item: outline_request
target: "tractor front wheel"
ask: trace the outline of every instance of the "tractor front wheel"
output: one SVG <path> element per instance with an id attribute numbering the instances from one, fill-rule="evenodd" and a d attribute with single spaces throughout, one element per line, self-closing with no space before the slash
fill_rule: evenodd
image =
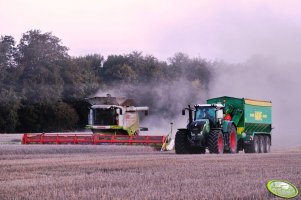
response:
<path id="1" fill-rule="evenodd" d="M 201 147 L 193 147 L 190 149 L 190 153 L 195 154 L 205 154 L 206 150 L 205 148 Z"/>
<path id="2" fill-rule="evenodd" d="M 212 130 L 209 135 L 208 142 L 209 152 L 211 153 L 222 154 L 224 150 L 224 141 L 222 132 L 219 130 Z"/>
<path id="3" fill-rule="evenodd" d="M 190 147 L 188 139 L 185 131 L 179 131 L 176 133 L 175 140 L 175 150 L 176 154 L 186 154 L 190 153 Z"/>

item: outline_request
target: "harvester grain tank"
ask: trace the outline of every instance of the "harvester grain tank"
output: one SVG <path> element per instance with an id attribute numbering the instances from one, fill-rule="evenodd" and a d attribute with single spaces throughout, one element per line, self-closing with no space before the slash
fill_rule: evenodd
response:
<path id="1" fill-rule="evenodd" d="M 183 116 L 187 109 L 189 113 L 189 122 L 185 129 L 179 129 L 176 134 L 175 143 L 175 149 L 177 154 L 194 153 L 205 153 L 206 149 L 208 149 L 210 153 L 236 153 L 243 150 L 247 153 L 270 153 L 272 124 L 271 123 L 271 111 L 272 103 L 269 101 L 263 101 L 241 98 L 236 98 L 224 96 L 207 100 L 207 104 L 199 104 L 194 106 L 193 108 L 189 106 L 182 111 Z"/>

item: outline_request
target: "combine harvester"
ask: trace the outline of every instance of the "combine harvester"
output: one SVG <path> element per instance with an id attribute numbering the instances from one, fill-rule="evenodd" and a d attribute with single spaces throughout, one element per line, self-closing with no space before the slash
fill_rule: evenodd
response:
<path id="1" fill-rule="evenodd" d="M 145 112 L 145 115 L 148 115 L 149 107 L 135 107 L 134 104 L 135 104 L 134 100 L 107 95 L 107 97 L 94 97 L 86 99 L 91 105 L 88 118 L 88 125 L 85 127 L 92 130 L 93 134 L 62 134 L 64 133 L 56 134 L 47 133 L 39 134 L 24 134 L 22 140 L 22 144 L 133 144 L 150 145 L 159 149 L 166 144 L 168 136 L 145 136 L 139 135 L 141 131 L 148 131 L 148 128 L 139 128 L 139 116 L 138 112 Z"/>

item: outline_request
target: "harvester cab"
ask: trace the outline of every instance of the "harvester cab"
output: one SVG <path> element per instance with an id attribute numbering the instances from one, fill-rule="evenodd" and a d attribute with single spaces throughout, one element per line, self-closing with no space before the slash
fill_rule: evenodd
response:
<path id="1" fill-rule="evenodd" d="M 109 95 L 106 97 L 93 97 L 86 100 L 91 104 L 89 112 L 87 128 L 91 129 L 93 133 L 111 134 L 132 135 L 138 135 L 140 131 L 147 130 L 147 128 L 140 129 L 139 124 L 139 116 L 138 112 L 144 111 L 146 116 L 148 113 L 149 107 L 134 107 L 135 102 L 131 99 L 122 98 L 118 97 L 112 97 Z"/>
<path id="2" fill-rule="evenodd" d="M 110 125 L 116 125 L 120 124 L 120 121 L 119 116 L 122 115 L 122 108 L 117 106 L 111 105 L 93 105 L 89 111 L 88 122 L 89 125 L 95 125 L 93 124 L 105 126 Z"/>

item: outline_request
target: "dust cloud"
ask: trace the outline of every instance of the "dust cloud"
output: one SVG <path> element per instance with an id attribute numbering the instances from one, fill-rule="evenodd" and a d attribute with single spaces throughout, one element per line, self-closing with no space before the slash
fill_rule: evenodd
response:
<path id="1" fill-rule="evenodd" d="M 299 114 L 301 110 L 301 91 L 300 93 L 301 80 L 300 76 L 301 72 L 301 64 L 297 62 L 285 62 L 278 59 L 255 55 L 243 64 L 231 64 L 220 63 L 216 66 L 214 78 L 211 82 L 211 85 L 209 97 L 224 96 L 232 96 L 242 98 L 242 97 L 261 100 L 268 100 L 272 101 L 272 127 L 274 128 L 272 132 L 272 146 L 277 148 L 286 147 L 301 146 L 301 138 L 300 129 L 298 125 L 299 118 Z"/>
<path id="2" fill-rule="evenodd" d="M 170 133 L 170 123 L 173 122 L 173 134 L 175 134 L 177 128 L 185 128 L 188 116 L 181 116 L 181 110 L 189 104 L 193 105 L 206 102 L 206 99 L 221 96 L 231 96 L 239 98 L 247 98 L 272 101 L 272 127 L 274 128 L 272 134 L 272 146 L 277 148 L 286 147 L 293 147 L 301 144 L 301 138 L 300 129 L 298 125 L 299 113 L 301 110 L 301 91 L 300 93 L 301 80 L 300 76 L 301 72 L 300 63 L 296 62 L 283 62 L 272 58 L 256 55 L 245 62 L 237 64 L 232 64 L 221 62 L 216 62 L 212 69 L 212 76 L 208 88 L 198 83 L 188 80 L 184 77 L 179 80 L 175 80 L 168 83 L 161 83 L 145 85 L 125 85 L 111 88 L 106 91 L 99 91 L 96 95 L 105 96 L 108 92 L 114 96 L 123 96 L 136 99 L 138 106 L 150 106 L 150 116 L 141 115 L 141 126 L 150 128 L 148 132 L 141 132 L 141 134 L 154 135 L 160 135 Z"/>
<path id="3" fill-rule="evenodd" d="M 184 77 L 168 82 L 161 82 L 149 84 L 137 85 L 119 85 L 104 91 L 100 90 L 95 96 L 104 96 L 109 93 L 113 96 L 132 98 L 137 102 L 137 106 L 149 106 L 149 116 L 145 116 L 141 112 L 141 126 L 150 128 L 148 132 L 141 132 L 141 135 L 145 134 L 152 135 L 167 135 L 170 131 L 171 127 L 171 123 L 173 123 L 173 133 L 175 134 L 176 129 L 186 127 L 188 116 L 181 116 L 181 110 L 189 104 L 194 105 L 205 101 L 208 96 L 208 86 L 206 86 L 197 81 L 188 80 Z"/>

